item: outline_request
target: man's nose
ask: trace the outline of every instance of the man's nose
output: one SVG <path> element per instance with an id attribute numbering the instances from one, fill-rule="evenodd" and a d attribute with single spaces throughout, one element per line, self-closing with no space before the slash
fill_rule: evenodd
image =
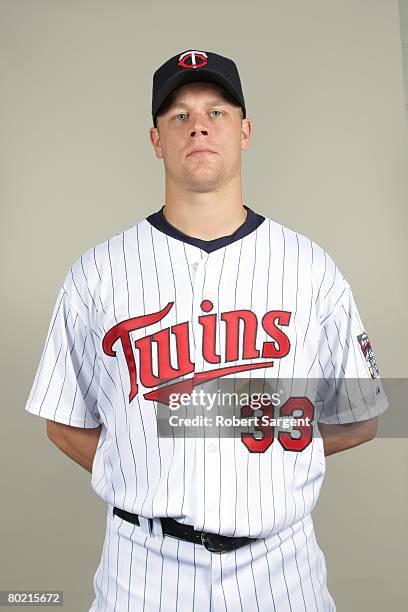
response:
<path id="1" fill-rule="evenodd" d="M 208 135 L 208 127 L 205 118 L 201 115 L 197 115 L 193 118 L 191 128 L 191 136 L 195 136 L 200 134 L 207 135 Z"/>
<path id="2" fill-rule="evenodd" d="M 206 129 L 202 128 L 198 128 L 191 131 L 191 136 L 193 136 L 193 137 L 200 134 L 204 135 L 208 135 L 208 131 Z"/>

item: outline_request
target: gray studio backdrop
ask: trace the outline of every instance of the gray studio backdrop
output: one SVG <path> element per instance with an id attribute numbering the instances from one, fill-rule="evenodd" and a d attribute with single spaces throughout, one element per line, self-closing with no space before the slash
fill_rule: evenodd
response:
<path id="1" fill-rule="evenodd" d="M 63 455 L 47 440 L 44 420 L 23 410 L 38 364 L 58 288 L 70 265 L 89 247 L 136 223 L 163 204 L 163 168 L 149 144 L 151 80 L 154 69 L 167 58 L 185 49 L 209 49 L 237 59 L 249 114 L 254 123 L 253 140 L 243 160 L 245 202 L 252 208 L 314 239 L 332 255 L 351 285 L 384 377 L 406 377 L 407 315 L 407 137 L 404 108 L 398 0 L 298 0 L 208 1 L 196 6 L 180 1 L 137 2 L 128 0 L 0 0 L 1 126 L 2 178 L 1 182 L 2 364 L 3 407 L 1 432 L 0 589 L 63 589 L 66 612 L 86 611 L 93 598 L 92 579 L 100 558 L 105 524 L 105 505 L 90 488 L 90 475 Z M 403 609 L 406 562 L 407 448 L 406 439 L 377 439 L 358 448 L 327 458 L 326 480 L 314 516 L 318 540 L 327 560 L 329 588 L 341 612 Z"/>

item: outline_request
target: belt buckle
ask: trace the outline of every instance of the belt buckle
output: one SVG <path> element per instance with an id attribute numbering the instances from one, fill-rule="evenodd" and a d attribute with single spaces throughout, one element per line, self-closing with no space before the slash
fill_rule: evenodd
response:
<path id="1" fill-rule="evenodd" d="M 226 536 L 219 536 L 221 535 L 205 532 L 201 532 L 201 542 L 205 548 L 211 552 L 219 553 L 223 553 L 235 550 L 241 547 L 257 540 L 257 538 L 252 539 L 252 540 L 246 537 L 237 537 L 237 538 Z"/>
<path id="2" fill-rule="evenodd" d="M 212 536 L 217 537 L 217 534 L 213 534 L 203 531 L 201 534 L 201 542 L 204 547 L 210 552 L 223 553 L 228 551 L 228 548 L 225 547 L 225 544 L 220 543 L 217 547 Z"/>

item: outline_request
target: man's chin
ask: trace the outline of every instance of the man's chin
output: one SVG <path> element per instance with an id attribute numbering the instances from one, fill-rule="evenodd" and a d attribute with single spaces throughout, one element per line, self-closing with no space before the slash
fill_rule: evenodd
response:
<path id="1" fill-rule="evenodd" d="M 198 193 L 207 193 L 215 191 L 220 187 L 222 181 L 216 180 L 218 181 L 192 181 L 188 183 L 187 188 L 190 191 Z"/>

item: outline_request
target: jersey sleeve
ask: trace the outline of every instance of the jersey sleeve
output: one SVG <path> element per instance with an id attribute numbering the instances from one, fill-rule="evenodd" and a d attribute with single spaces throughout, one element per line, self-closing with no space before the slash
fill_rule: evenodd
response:
<path id="1" fill-rule="evenodd" d="M 98 401 L 99 359 L 97 354 L 92 331 L 84 322 L 70 302 L 64 286 L 62 286 L 57 296 L 43 350 L 32 387 L 25 408 L 28 412 L 60 423 L 83 428 L 96 428 L 99 424 Z"/>
<path id="2" fill-rule="evenodd" d="M 328 424 L 339 424 L 356 422 L 374 418 L 387 410 L 389 403 L 383 389 L 372 346 L 361 319 L 350 286 L 343 277 L 338 293 L 340 297 L 336 302 L 334 308 L 320 320 L 318 351 L 318 357 L 320 372 L 316 405 L 320 410 L 318 421 Z"/>

